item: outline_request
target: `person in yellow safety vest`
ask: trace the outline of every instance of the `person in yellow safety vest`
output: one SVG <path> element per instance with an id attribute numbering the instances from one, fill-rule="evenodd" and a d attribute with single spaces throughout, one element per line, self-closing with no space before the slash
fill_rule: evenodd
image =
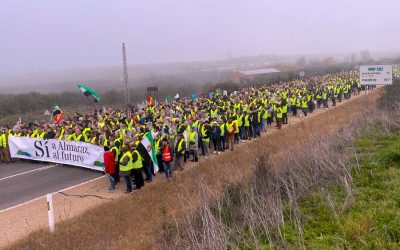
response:
<path id="1" fill-rule="evenodd" d="M 183 170 L 184 160 L 184 156 L 186 145 L 185 140 L 181 131 L 179 131 L 176 137 L 175 150 L 175 168 L 181 170 Z"/>
<path id="2" fill-rule="evenodd" d="M 329 90 L 325 89 L 322 94 L 322 102 L 325 109 L 328 109 L 328 91 Z"/>
<path id="3" fill-rule="evenodd" d="M 8 140 L 9 136 L 13 135 L 12 134 L 10 129 L 6 126 L 7 127 L 3 128 L 2 133 L 0 137 L 1 145 L 1 158 L 4 163 L 8 163 L 11 162 L 11 158 L 9 149 Z"/>
<path id="4" fill-rule="evenodd" d="M 144 180 L 142 172 L 143 164 L 143 160 L 141 155 L 136 148 L 137 148 L 137 145 L 135 143 L 131 143 L 132 149 L 133 149 L 132 156 L 132 174 L 134 178 L 136 187 L 137 190 L 142 189 L 140 188 L 144 186 Z"/>
<path id="5" fill-rule="evenodd" d="M 198 148 L 198 135 L 195 129 L 196 128 L 192 126 L 190 131 L 189 134 L 189 155 L 193 154 L 193 162 L 197 162 L 198 160 L 197 152 Z"/>
<path id="6" fill-rule="evenodd" d="M 221 119 L 219 120 L 220 132 L 221 130 L 220 137 L 220 141 L 219 143 L 220 147 L 220 151 L 223 152 L 225 151 L 226 145 L 226 136 L 225 134 L 226 126 L 223 120 Z"/>
<path id="7" fill-rule="evenodd" d="M 344 96 L 346 100 L 349 98 L 348 94 L 349 90 L 349 86 L 346 84 L 345 86 L 344 84 L 343 90 Z"/>
<path id="8" fill-rule="evenodd" d="M 75 141 L 82 141 L 82 142 L 84 141 L 84 137 L 83 133 L 81 133 L 79 128 L 76 128 L 75 130 L 76 138 L 75 136 Z M 107 146 L 109 145 L 105 145 L 103 146 Z"/>
<path id="9" fill-rule="evenodd" d="M 5 133 L 5 129 L 2 129 L 0 136 L 0 162 L 5 162 L 5 157 L 3 151 L 6 145 L 5 142 L 6 138 L 5 140 L 6 135 Z"/>
<path id="10" fill-rule="evenodd" d="M 305 97 L 303 97 L 301 101 L 301 103 L 302 111 L 305 117 L 307 117 L 308 105 Z"/>
<path id="11" fill-rule="evenodd" d="M 38 130 L 38 132 L 36 138 L 39 138 L 37 139 L 42 138 L 45 136 L 46 132 L 41 126 Z"/>
<path id="12" fill-rule="evenodd" d="M 278 129 L 281 129 L 282 128 L 282 124 L 283 118 L 282 108 L 281 106 L 277 106 L 276 111 L 276 120 Z"/>
<path id="13" fill-rule="evenodd" d="M 237 123 L 239 130 L 239 138 L 242 142 L 244 139 L 244 118 L 245 118 L 243 113 L 239 110 L 237 112 L 237 117 L 238 125 Z"/>
<path id="14" fill-rule="evenodd" d="M 0 133 L 0 163 L 3 162 L 3 138 L 5 135 L 4 136 L 4 131 L 3 129 Z"/>
<path id="15" fill-rule="evenodd" d="M 127 145 L 123 147 L 121 151 L 122 155 L 119 162 L 119 175 L 124 178 L 126 189 L 125 193 L 131 193 L 132 191 L 131 170 L 132 172 L 133 166 L 132 155 L 131 151 L 130 146 Z"/>
<path id="16" fill-rule="evenodd" d="M 119 181 L 119 162 L 121 154 L 120 148 L 116 146 L 114 142 L 109 143 L 113 145 L 110 150 L 111 151 L 112 151 L 115 157 L 115 163 L 116 173 L 114 178 L 116 183 L 120 182 Z"/>
<path id="17" fill-rule="evenodd" d="M 234 133 L 234 142 L 237 144 L 239 144 L 239 139 L 240 141 L 239 134 L 239 128 L 238 123 L 239 125 L 238 118 L 238 117 L 235 113 L 232 117 L 234 124 L 235 122 L 236 129 Z"/>
<path id="18" fill-rule="evenodd" d="M 227 144 L 228 150 L 229 148 L 232 152 L 234 149 L 234 134 L 237 129 L 235 122 L 230 118 L 228 120 L 226 124 L 226 132 Z"/>
<path id="19" fill-rule="evenodd" d="M 250 116 L 248 111 L 244 111 L 244 140 L 251 140 L 251 135 L 250 120 Z"/>
<path id="20" fill-rule="evenodd" d="M 217 117 L 218 113 L 218 108 L 212 107 L 210 111 L 210 117 L 213 119 Z"/>
<path id="21" fill-rule="evenodd" d="M 202 143 L 204 150 L 204 154 L 207 159 L 209 155 L 210 133 L 210 129 L 208 123 L 204 123 L 201 129 Z"/>
<path id="22" fill-rule="evenodd" d="M 296 104 L 298 111 L 300 109 L 301 110 L 302 109 L 302 105 L 301 98 L 299 97 L 297 97 L 297 104 Z"/>
<path id="23" fill-rule="evenodd" d="M 286 99 L 282 99 L 281 101 L 281 105 L 283 117 L 283 119 L 282 123 L 284 124 L 288 124 L 288 115 L 287 117 L 288 109 L 288 104 Z"/>
<path id="24" fill-rule="evenodd" d="M 336 107 L 336 96 L 337 98 L 336 93 L 336 88 L 337 87 L 333 86 L 330 92 L 332 102 L 332 106 L 335 107 Z"/>

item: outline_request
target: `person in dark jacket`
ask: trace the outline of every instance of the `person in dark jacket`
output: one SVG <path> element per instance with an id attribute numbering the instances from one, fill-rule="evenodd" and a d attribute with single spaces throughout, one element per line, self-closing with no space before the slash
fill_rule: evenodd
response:
<path id="1" fill-rule="evenodd" d="M 217 122 L 215 121 L 214 121 L 212 126 L 210 130 L 211 138 L 211 139 L 213 143 L 214 148 L 214 152 L 213 153 L 215 154 L 220 151 L 220 147 L 219 143 L 220 143 L 221 130 Z"/>
<path id="2" fill-rule="evenodd" d="M 151 158 L 148 153 L 147 149 L 144 147 L 142 143 L 139 143 L 137 147 L 137 150 L 140 154 L 143 160 L 143 169 L 145 173 L 147 182 L 151 182 L 153 178 L 154 174 L 152 171 L 151 166 L 152 168 L 152 162 Z"/>
<path id="3" fill-rule="evenodd" d="M 56 134 L 52 128 L 51 127 L 47 127 L 46 132 L 46 133 L 43 138 L 44 139 L 54 139 Z"/>

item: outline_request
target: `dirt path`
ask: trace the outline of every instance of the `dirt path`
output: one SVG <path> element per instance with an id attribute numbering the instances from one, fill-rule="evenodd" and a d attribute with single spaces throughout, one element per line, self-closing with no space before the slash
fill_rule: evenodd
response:
<path id="1" fill-rule="evenodd" d="M 289 117 L 289 124 L 280 131 L 274 128 L 270 129 L 267 136 L 238 145 L 233 152 L 227 152 L 217 156 L 213 156 L 208 159 L 203 159 L 198 163 L 189 163 L 184 171 L 176 173 L 172 181 L 165 180 L 164 176 L 158 175 L 153 183 L 147 185 L 143 191 L 137 192 L 129 196 L 123 194 L 124 185 L 118 185 L 118 190 L 112 194 L 107 191 L 107 180 L 103 178 L 53 195 L 55 207 L 56 227 L 56 233 L 51 235 L 45 230 L 36 231 L 47 227 L 47 211 L 45 197 L 28 204 L 6 211 L 0 212 L 0 248 L 22 238 L 13 248 L 19 248 L 28 245 L 33 248 L 46 246 L 53 249 L 68 248 L 95 249 L 112 248 L 153 249 L 161 247 L 159 229 L 166 217 L 174 218 L 178 221 L 184 217 L 188 209 L 197 207 L 198 195 L 198 185 L 206 185 L 211 195 L 218 194 L 226 183 L 234 182 L 247 177 L 252 173 L 251 161 L 254 151 L 260 143 L 270 143 L 267 145 L 297 145 L 317 133 L 328 133 L 335 130 L 350 119 L 359 116 L 365 110 L 366 102 L 365 95 L 351 97 L 350 101 L 339 103 L 337 108 L 332 108 L 327 111 L 320 109 L 311 114 L 307 118 Z M 377 89 L 370 92 L 368 101 L 371 108 L 380 95 L 382 89 Z M 31 231 L 36 232 L 24 238 Z M 278 146 L 277 150 L 285 150 Z"/>

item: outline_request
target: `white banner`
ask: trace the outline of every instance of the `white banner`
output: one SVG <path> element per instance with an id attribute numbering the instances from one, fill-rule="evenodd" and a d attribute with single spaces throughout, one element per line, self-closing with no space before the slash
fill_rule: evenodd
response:
<path id="1" fill-rule="evenodd" d="M 92 144 L 81 142 L 58 140 L 51 139 L 47 140 L 43 139 L 10 136 L 8 141 L 11 155 L 12 158 L 20 158 L 38 161 L 50 162 L 76 166 L 102 171 L 104 167 L 104 162 L 103 158 L 104 150 L 103 148 Z"/>

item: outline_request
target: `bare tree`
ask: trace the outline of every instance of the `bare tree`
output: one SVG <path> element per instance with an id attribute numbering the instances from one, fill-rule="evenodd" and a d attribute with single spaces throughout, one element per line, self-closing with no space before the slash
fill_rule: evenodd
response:
<path id="1" fill-rule="evenodd" d="M 371 61 L 371 56 L 369 51 L 368 50 L 364 50 L 360 52 L 360 61 L 364 63 Z"/>

